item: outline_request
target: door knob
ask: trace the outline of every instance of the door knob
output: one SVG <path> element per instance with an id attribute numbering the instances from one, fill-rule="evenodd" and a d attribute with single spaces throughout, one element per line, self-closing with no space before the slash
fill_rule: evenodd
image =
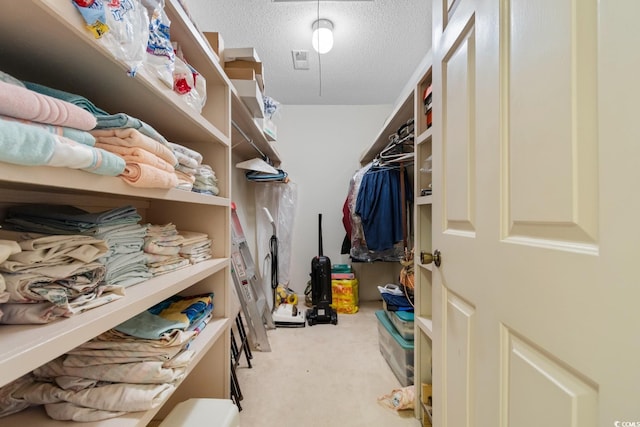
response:
<path id="1" fill-rule="evenodd" d="M 434 263 L 436 267 L 439 267 L 441 263 L 441 255 L 440 251 L 436 249 L 433 253 L 423 252 L 421 252 L 421 263 L 424 264 L 429 264 L 432 262 Z"/>

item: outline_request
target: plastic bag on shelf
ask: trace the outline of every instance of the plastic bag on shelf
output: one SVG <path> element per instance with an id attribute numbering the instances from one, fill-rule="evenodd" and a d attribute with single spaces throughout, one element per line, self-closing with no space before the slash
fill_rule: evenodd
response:
<path id="1" fill-rule="evenodd" d="M 169 88 L 173 88 L 173 76 L 175 65 L 175 53 L 170 38 L 170 21 L 164 10 L 165 0 L 141 0 L 147 10 L 149 17 L 149 36 L 146 48 L 146 53 L 144 64 L 145 68 L 158 78 Z"/>
<path id="2" fill-rule="evenodd" d="M 133 76 L 142 64 L 144 59 L 149 31 L 149 21 L 146 9 L 136 0 L 74 0 L 73 4 L 79 11 L 85 21 L 87 27 L 94 35 L 113 55 L 117 59 L 125 63 L 128 67 L 128 73 Z"/>
<path id="3" fill-rule="evenodd" d="M 269 119 L 273 119 L 273 118 L 280 109 L 281 105 L 279 102 L 268 96 L 264 95 L 263 98 L 265 117 Z"/>
<path id="4" fill-rule="evenodd" d="M 80 13 L 85 21 L 86 27 L 89 31 L 91 31 L 95 38 L 99 38 L 109 30 L 106 23 L 107 22 L 106 13 L 106 8 L 104 4 L 101 0 L 73 0 L 73 4 Z"/>
<path id="5" fill-rule="evenodd" d="M 175 60 L 175 64 L 173 76 L 173 88 L 176 93 L 182 95 L 186 103 L 200 113 L 206 101 L 206 79 L 187 63 L 178 45 L 174 42 L 174 50 L 176 55 Z"/>

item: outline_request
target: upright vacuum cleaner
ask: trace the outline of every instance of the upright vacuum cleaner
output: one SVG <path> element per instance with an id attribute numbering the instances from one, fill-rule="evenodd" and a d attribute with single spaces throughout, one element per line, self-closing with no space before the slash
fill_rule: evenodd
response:
<path id="1" fill-rule="evenodd" d="M 331 262 L 329 258 L 323 255 L 322 234 L 322 214 L 319 214 L 319 254 L 312 259 L 311 266 L 312 301 L 313 307 L 307 310 L 307 321 L 310 327 L 317 323 L 331 323 L 335 325 L 338 323 L 338 319 L 337 312 L 331 307 L 332 299 L 331 274 Z"/>

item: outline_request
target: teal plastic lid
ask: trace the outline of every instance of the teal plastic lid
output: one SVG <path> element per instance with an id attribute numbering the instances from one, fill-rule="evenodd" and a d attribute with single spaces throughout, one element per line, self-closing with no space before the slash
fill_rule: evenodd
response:
<path id="1" fill-rule="evenodd" d="M 348 273 L 352 271 L 351 268 L 352 267 L 348 264 L 333 264 L 332 267 L 332 272 L 343 272 Z"/>
<path id="2" fill-rule="evenodd" d="M 397 331 L 395 327 L 390 321 L 387 315 L 384 310 L 378 310 L 374 313 L 380 322 L 385 328 L 393 337 L 404 350 L 414 350 L 414 342 L 404 339 Z"/>
<path id="3" fill-rule="evenodd" d="M 398 318 L 403 321 L 409 322 L 413 322 L 414 320 L 414 312 L 410 311 L 396 311 L 395 313 Z"/>

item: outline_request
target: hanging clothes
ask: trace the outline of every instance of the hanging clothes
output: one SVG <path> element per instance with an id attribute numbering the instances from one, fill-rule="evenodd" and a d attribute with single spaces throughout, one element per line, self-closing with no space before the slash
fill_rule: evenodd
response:
<path id="1" fill-rule="evenodd" d="M 351 236 L 352 232 L 351 217 L 351 213 L 349 207 L 349 198 L 347 197 L 344 202 L 342 211 L 343 215 L 342 220 L 344 228 L 346 233 L 341 246 L 341 254 L 349 254 L 351 249 Z"/>
<path id="2" fill-rule="evenodd" d="M 401 193 L 401 173 L 398 168 L 373 166 L 364 174 L 357 197 L 355 212 L 361 219 L 368 250 L 381 251 L 393 248 L 396 243 L 403 240 L 403 209 L 405 209 L 405 203 L 411 203 L 413 199 L 412 187 L 406 169 L 402 168 L 402 179 L 404 179 L 405 196 L 403 201 Z"/>

